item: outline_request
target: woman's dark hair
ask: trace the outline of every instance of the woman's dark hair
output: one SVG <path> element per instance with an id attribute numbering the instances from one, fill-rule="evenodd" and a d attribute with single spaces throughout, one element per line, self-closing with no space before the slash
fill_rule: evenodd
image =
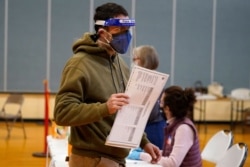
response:
<path id="1" fill-rule="evenodd" d="M 128 13 L 124 7 L 115 3 L 106 3 L 102 5 L 97 7 L 95 10 L 94 18 L 93 18 L 95 23 L 97 19 L 98 20 L 105 20 L 116 17 L 117 16 L 123 14 L 121 15 L 128 16 Z M 96 33 L 100 27 L 103 27 L 99 25 L 95 25 L 95 28 L 94 26 Z"/>
<path id="2" fill-rule="evenodd" d="M 168 106 L 170 111 L 171 112 L 173 117 L 180 118 L 187 116 L 187 115 L 193 108 L 196 101 L 196 98 L 193 89 L 189 88 L 182 89 L 181 87 L 177 86 L 170 86 L 164 90 L 163 107 L 164 107 Z"/>

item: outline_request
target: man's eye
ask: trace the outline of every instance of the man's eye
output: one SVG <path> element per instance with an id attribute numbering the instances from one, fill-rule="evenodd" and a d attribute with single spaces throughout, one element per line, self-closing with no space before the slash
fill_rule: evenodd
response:
<path id="1" fill-rule="evenodd" d="M 112 34 L 113 37 L 117 36 L 121 34 L 124 34 L 128 32 L 128 30 L 125 31 L 124 31 L 114 34 Z"/>

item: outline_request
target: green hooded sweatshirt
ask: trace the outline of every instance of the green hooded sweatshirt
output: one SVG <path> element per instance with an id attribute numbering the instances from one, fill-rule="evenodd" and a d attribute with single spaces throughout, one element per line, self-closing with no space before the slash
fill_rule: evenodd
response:
<path id="1" fill-rule="evenodd" d="M 74 43 L 73 48 L 74 55 L 68 60 L 63 70 L 60 87 L 55 100 L 54 119 L 57 124 L 63 126 L 70 126 L 70 133 L 69 142 L 72 146 L 72 153 L 83 156 L 96 157 L 105 157 L 113 160 L 119 163 L 125 163 L 125 159 L 130 151 L 129 149 L 107 146 L 105 143 L 106 139 L 110 132 L 116 115 L 109 115 L 106 102 L 111 95 L 118 92 L 124 92 L 129 76 L 129 68 L 125 62 L 119 55 L 109 56 L 105 50 L 97 45 L 98 44 L 91 39 L 91 34 L 85 33 L 83 37 Z M 149 142 L 144 134 L 140 145 L 142 148 Z"/>

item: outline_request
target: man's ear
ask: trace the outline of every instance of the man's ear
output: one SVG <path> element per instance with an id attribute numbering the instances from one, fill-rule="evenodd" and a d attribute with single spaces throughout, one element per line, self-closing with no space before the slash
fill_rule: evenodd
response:
<path id="1" fill-rule="evenodd" d="M 109 41 L 113 40 L 112 39 L 112 35 L 105 30 L 104 28 L 100 28 L 97 33 L 100 37 L 105 39 Z"/>
<path id="2" fill-rule="evenodd" d="M 106 35 L 106 30 L 102 28 L 99 28 L 98 32 L 97 33 L 100 37 L 104 37 L 105 33 Z"/>

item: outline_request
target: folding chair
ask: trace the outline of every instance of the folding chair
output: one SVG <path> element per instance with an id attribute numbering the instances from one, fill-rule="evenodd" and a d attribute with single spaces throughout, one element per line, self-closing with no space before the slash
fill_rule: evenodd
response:
<path id="1" fill-rule="evenodd" d="M 24 100 L 24 98 L 22 94 L 10 94 L 7 98 L 1 110 L 0 111 L 0 120 L 4 120 L 7 130 L 7 139 L 9 139 L 11 134 L 12 128 L 14 127 L 18 127 L 23 129 L 24 138 L 26 138 L 26 133 L 22 116 L 22 107 Z M 15 124 L 19 119 L 21 123 L 21 126 L 19 126 Z"/>
<path id="2" fill-rule="evenodd" d="M 233 135 L 231 131 L 229 130 L 220 130 L 209 139 L 209 140 L 202 151 L 201 154 L 202 159 L 215 164 L 219 161 L 225 152 L 232 146 L 233 140 Z"/>
<path id="3" fill-rule="evenodd" d="M 246 144 L 242 142 L 235 144 L 227 150 L 225 154 L 223 156 L 220 161 L 217 162 L 216 167 L 243 167 L 248 153 L 248 148 Z"/>

